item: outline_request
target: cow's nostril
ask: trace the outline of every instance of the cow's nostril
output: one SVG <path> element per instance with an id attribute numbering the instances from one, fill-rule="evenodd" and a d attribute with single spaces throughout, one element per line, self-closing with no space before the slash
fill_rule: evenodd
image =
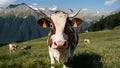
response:
<path id="1" fill-rule="evenodd" d="M 54 41 L 54 45 L 57 45 L 56 41 L 55 43 Z"/>
<path id="2" fill-rule="evenodd" d="M 66 40 L 63 45 L 65 46 L 66 44 Z"/>

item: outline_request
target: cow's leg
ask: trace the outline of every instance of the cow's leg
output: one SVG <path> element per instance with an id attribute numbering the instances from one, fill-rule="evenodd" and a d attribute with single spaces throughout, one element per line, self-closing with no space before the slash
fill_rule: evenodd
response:
<path id="1" fill-rule="evenodd" d="M 71 57 L 67 58 L 64 62 L 63 68 L 71 68 L 71 58 L 69 58 Z"/>
<path id="2" fill-rule="evenodd" d="M 71 66 L 71 55 L 72 57 L 71 53 L 71 49 L 69 48 L 67 52 L 69 54 L 66 54 L 66 56 L 64 60 L 64 63 L 63 68 L 68 68 L 69 67 L 70 68 Z"/>
<path id="3" fill-rule="evenodd" d="M 54 57 L 52 53 L 50 47 L 49 50 L 49 54 L 51 61 L 51 68 L 54 68 L 55 62 Z"/>

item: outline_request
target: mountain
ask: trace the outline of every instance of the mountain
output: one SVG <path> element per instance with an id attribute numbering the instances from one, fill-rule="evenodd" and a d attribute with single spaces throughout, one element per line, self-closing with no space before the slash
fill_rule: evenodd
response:
<path id="1" fill-rule="evenodd" d="M 112 11 L 110 15 L 115 14 L 120 12 L 120 8 L 117 9 L 113 11 Z"/>
<path id="2" fill-rule="evenodd" d="M 49 29 L 44 29 L 40 27 L 36 24 L 36 22 L 39 18 L 43 17 L 40 13 L 34 10 L 30 7 L 23 3 L 21 4 L 15 5 L 11 5 L 4 9 L 1 9 L 0 12 L 0 44 L 15 42 L 23 41 L 32 39 L 42 37 L 47 35 Z"/>
<path id="3" fill-rule="evenodd" d="M 80 17 L 84 20 L 89 20 L 87 19 L 97 21 L 103 16 L 107 16 L 111 13 L 109 11 L 105 9 L 95 10 L 84 8 L 82 9 L 81 9 L 80 13 L 76 16 L 79 17 Z"/>
<path id="4" fill-rule="evenodd" d="M 113 14 L 112 14 L 103 19 L 102 19 L 96 23 L 91 25 L 88 29 L 91 31 L 97 31 L 107 29 L 112 29 L 116 27 L 116 26 L 120 26 L 120 12 L 118 12 Z"/>

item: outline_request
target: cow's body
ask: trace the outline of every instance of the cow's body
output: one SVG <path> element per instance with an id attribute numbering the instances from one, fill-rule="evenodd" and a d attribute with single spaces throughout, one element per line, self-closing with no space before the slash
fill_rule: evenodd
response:
<path id="1" fill-rule="evenodd" d="M 88 39 L 84 39 L 84 44 L 89 44 L 90 42 L 90 40 Z"/>
<path id="2" fill-rule="evenodd" d="M 16 44 L 9 44 L 9 49 L 10 53 L 15 52 L 18 47 Z"/>
<path id="3" fill-rule="evenodd" d="M 75 27 L 79 25 L 80 23 L 81 25 L 82 20 L 78 18 L 74 18 L 71 20 L 69 19 L 68 14 L 61 11 L 56 11 L 55 13 L 50 15 L 49 17 L 40 19 L 37 23 L 41 26 L 45 28 L 49 26 L 51 29 L 48 36 L 48 41 L 47 41 L 48 43 L 49 53 L 51 61 L 51 68 L 54 68 L 55 60 L 55 59 L 59 62 L 61 60 L 65 61 L 64 62 L 63 68 L 66 68 L 66 63 L 70 60 L 68 59 L 72 59 L 75 48 L 77 46 L 78 40 L 78 36 L 76 32 L 74 31 L 73 27 Z"/>
<path id="4" fill-rule="evenodd" d="M 31 49 L 31 46 L 27 45 L 24 46 L 20 49 L 25 50 Z"/>

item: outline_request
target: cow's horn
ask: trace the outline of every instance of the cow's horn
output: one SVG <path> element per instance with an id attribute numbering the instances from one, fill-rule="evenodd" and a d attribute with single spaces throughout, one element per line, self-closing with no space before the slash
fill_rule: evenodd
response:
<path id="1" fill-rule="evenodd" d="M 69 14 L 68 17 L 74 17 L 81 11 L 79 10 L 73 14 Z"/>

